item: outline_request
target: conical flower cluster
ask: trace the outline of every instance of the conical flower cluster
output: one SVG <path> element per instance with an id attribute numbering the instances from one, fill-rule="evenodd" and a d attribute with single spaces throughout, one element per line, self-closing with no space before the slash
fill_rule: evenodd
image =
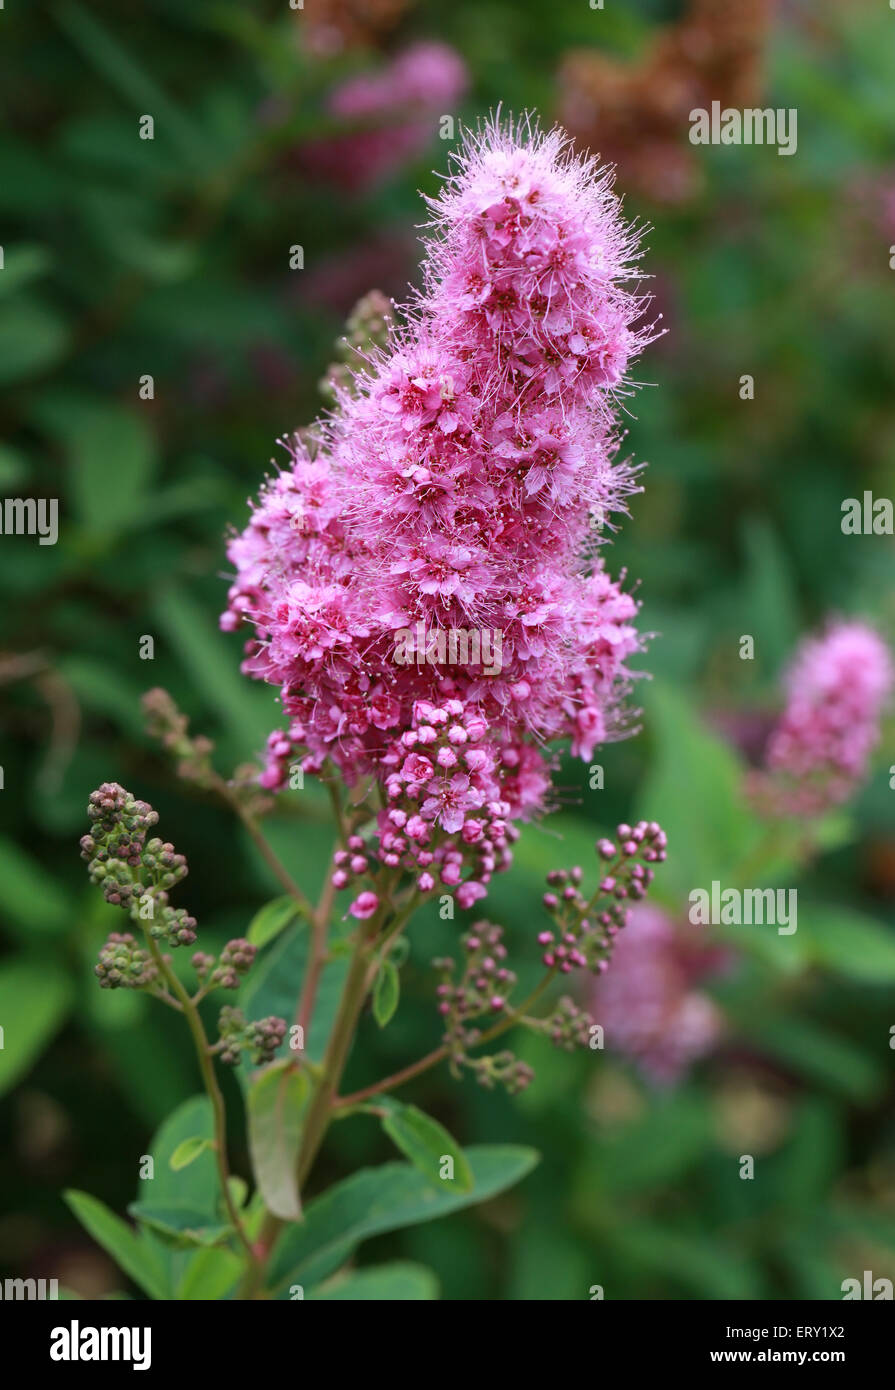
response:
<path id="1" fill-rule="evenodd" d="M 895 684 L 895 668 L 888 648 L 877 631 L 863 621 L 832 621 L 824 632 L 802 642 L 785 676 L 786 706 L 769 739 L 765 757 L 766 771 L 755 779 L 755 790 L 770 808 L 784 815 L 815 816 L 849 799 L 866 776 L 872 753 L 879 741 L 881 719 Z"/>
<path id="2" fill-rule="evenodd" d="M 549 741 L 569 739 L 574 754 L 589 759 L 597 745 L 623 731 L 632 657 L 642 646 L 633 623 L 638 605 L 604 569 L 598 543 L 635 486 L 629 466 L 616 460 L 614 411 L 629 362 L 652 336 L 633 285 L 638 236 L 622 222 L 608 172 L 572 155 L 562 135 L 494 122 L 464 143 L 455 172 L 431 206 L 422 291 L 401 327 L 339 394 L 336 411 L 311 434 L 288 441 L 289 464 L 265 484 L 246 530 L 228 548 L 236 573 L 223 626 L 253 626 L 243 670 L 280 688 L 288 725 L 271 736 L 264 784 L 277 787 L 294 760 L 313 773 L 331 759 L 349 784 L 371 775 L 385 791 L 374 848 L 381 861 L 417 872 L 421 887 L 461 884 L 464 907 L 483 895 L 490 874 L 507 861 L 513 821 L 544 809 L 550 789 Z"/>

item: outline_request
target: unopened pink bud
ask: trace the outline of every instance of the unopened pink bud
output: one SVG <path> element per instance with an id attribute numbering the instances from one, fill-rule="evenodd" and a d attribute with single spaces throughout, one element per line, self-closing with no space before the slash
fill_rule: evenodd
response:
<path id="1" fill-rule="evenodd" d="M 360 920 L 364 920 L 373 916 L 379 906 L 379 900 L 376 894 L 370 891 L 365 891 L 351 904 L 348 910 L 351 915 Z"/>

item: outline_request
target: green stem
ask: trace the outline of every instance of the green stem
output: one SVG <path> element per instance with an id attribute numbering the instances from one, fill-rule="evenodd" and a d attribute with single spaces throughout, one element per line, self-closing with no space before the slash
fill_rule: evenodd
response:
<path id="1" fill-rule="evenodd" d="M 366 992 L 368 941 L 362 934 L 357 943 L 343 990 L 337 1015 L 324 1057 L 322 1072 L 306 1117 L 298 1162 L 297 1174 L 299 1191 L 318 1151 L 329 1122 L 331 1107 Z M 259 1236 L 258 1245 L 264 1260 L 272 1249 L 285 1223 L 269 1212 L 264 1220 Z M 243 1300 L 256 1298 L 264 1272 L 256 1266 L 247 1272 L 239 1295 Z"/>
<path id="2" fill-rule="evenodd" d="M 351 961 L 338 1012 L 323 1060 L 323 1073 L 307 1115 L 298 1163 L 298 1183 L 302 1187 L 319 1150 L 330 1120 L 330 1112 L 347 1059 L 354 1033 L 368 990 L 368 968 L 371 941 L 368 936 L 361 935 Z"/>
<path id="3" fill-rule="evenodd" d="M 367 1087 L 343 1097 L 335 1098 L 334 1110 L 338 1111 L 358 1104 L 373 1096 L 393 1090 L 411 1080 L 450 1056 L 450 1047 L 443 1045 L 414 1063 Z M 524 1017 L 552 980 L 557 971 L 554 966 L 518 1009 L 514 1010 L 480 1037 L 474 1045 L 477 1047 L 492 1040 L 520 1022 L 524 1021 Z"/>
<path id="4" fill-rule="evenodd" d="M 386 932 L 381 932 L 384 913 L 377 914 L 366 927 L 360 929 L 322 1065 L 320 1077 L 306 1117 L 297 1166 L 297 1178 L 299 1190 L 303 1187 L 334 1115 L 337 1092 L 363 1005 L 375 977 L 374 956 L 377 944 L 383 940 L 391 941 L 406 923 L 416 906 L 415 894 L 398 914 Z M 285 1223 L 269 1213 L 264 1222 L 259 1237 L 258 1246 L 267 1256 Z M 256 1296 L 261 1283 L 262 1273 L 256 1267 L 247 1272 L 240 1294 L 242 1299 L 251 1299 Z"/>
<path id="5" fill-rule="evenodd" d="M 155 939 L 146 931 L 146 937 L 151 954 L 173 993 L 179 1001 L 192 1036 L 204 1085 L 213 1108 L 215 1141 L 214 1146 L 223 1198 L 228 1215 L 240 1241 L 253 1263 L 258 1262 L 258 1258 L 246 1233 L 231 1194 L 229 1182 L 230 1174 L 226 1143 L 226 1115 L 225 1102 L 216 1077 L 207 1037 L 197 1008 L 171 966 L 165 960 Z"/>
<path id="6" fill-rule="evenodd" d="M 219 792 L 237 815 L 272 873 L 288 895 L 292 897 L 301 907 L 309 921 L 314 920 L 314 910 L 310 901 L 282 863 L 261 830 L 255 818 L 223 778 L 216 778 L 216 784 Z"/>
<path id="7" fill-rule="evenodd" d="M 326 960 L 326 955 L 329 921 L 336 893 L 331 874 L 328 870 L 318 905 L 311 916 L 312 930 L 310 960 L 296 1010 L 295 1022 L 302 1030 L 302 1038 L 307 1041 L 318 988 Z M 337 817 L 341 828 L 341 822 L 338 812 L 338 803 L 336 799 Z M 335 843 L 341 843 L 341 837 Z"/>
<path id="8" fill-rule="evenodd" d="M 308 1113 L 298 1163 L 298 1180 L 300 1189 L 309 1173 L 331 1120 L 334 1104 L 356 1027 L 366 997 L 374 982 L 376 970 L 375 951 L 377 945 L 390 943 L 406 924 L 416 907 L 416 895 L 412 895 L 384 932 L 382 915 L 377 914 L 366 929 L 360 932 L 343 990 L 338 1011 L 324 1057 L 322 1075 Z"/>

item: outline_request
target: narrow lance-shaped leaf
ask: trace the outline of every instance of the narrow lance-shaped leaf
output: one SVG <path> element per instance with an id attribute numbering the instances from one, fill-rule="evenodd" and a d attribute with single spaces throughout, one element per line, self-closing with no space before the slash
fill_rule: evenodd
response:
<path id="1" fill-rule="evenodd" d="M 311 1288 L 336 1271 L 365 1238 L 444 1216 L 493 1197 L 526 1176 L 540 1159 L 536 1151 L 518 1145 L 475 1146 L 465 1152 L 476 1184 L 471 1192 L 465 1193 L 428 1180 L 410 1164 L 395 1163 L 361 1171 L 330 1188 L 307 1206 L 302 1222 L 286 1229 L 274 1251 L 269 1273 L 269 1285 L 278 1297 L 288 1298 L 288 1288 L 296 1282 Z"/>
<path id="2" fill-rule="evenodd" d="M 305 1073 L 297 1069 L 291 1061 L 286 1060 L 265 1068 L 249 1087 L 248 1098 L 249 1143 L 254 1174 L 267 1206 L 273 1214 L 284 1220 L 299 1220 L 301 1213 L 296 1171 L 305 1108 L 308 1096 L 308 1082 Z"/>
<path id="3" fill-rule="evenodd" d="M 0 968 L 0 1087 L 0 1094 L 13 1085 L 35 1060 L 63 1022 L 71 1004 L 73 991 L 70 980 L 60 971 L 43 966 L 34 961 L 15 958 Z"/>
<path id="4" fill-rule="evenodd" d="M 295 899 L 287 895 L 273 899 L 264 905 L 253 917 L 247 932 L 247 939 L 259 949 L 273 940 L 300 915 L 301 908 Z"/>
<path id="5" fill-rule="evenodd" d="M 398 971 L 392 961 L 386 958 L 381 962 L 374 985 L 372 1006 L 375 1019 L 380 1027 L 385 1027 L 397 1010 L 400 996 L 400 983 Z"/>
<path id="6" fill-rule="evenodd" d="M 179 1171 L 188 1166 L 193 1162 L 208 1148 L 212 1147 L 212 1140 L 199 1136 L 194 1136 L 181 1142 L 175 1149 L 170 1158 L 169 1163 L 172 1170 Z"/>
<path id="7" fill-rule="evenodd" d="M 138 1233 L 96 1198 L 84 1192 L 69 1190 L 64 1195 L 67 1205 L 95 1241 L 108 1253 L 121 1269 L 153 1299 L 163 1299 L 166 1295 L 166 1279 L 155 1249 Z"/>
<path id="8" fill-rule="evenodd" d="M 158 114 L 160 125 L 191 167 L 205 171 L 213 154 L 203 134 L 154 80 L 149 73 L 91 13 L 72 0 L 55 8 L 57 21 L 87 60 L 122 96 L 131 106 Z"/>
<path id="9" fill-rule="evenodd" d="M 405 1156 L 427 1177 L 437 1184 L 451 1191 L 470 1192 L 475 1185 L 472 1170 L 462 1149 L 442 1125 L 413 1105 L 403 1104 L 388 1098 L 372 1109 L 385 1107 L 386 1112 L 381 1119 L 383 1129 Z"/>

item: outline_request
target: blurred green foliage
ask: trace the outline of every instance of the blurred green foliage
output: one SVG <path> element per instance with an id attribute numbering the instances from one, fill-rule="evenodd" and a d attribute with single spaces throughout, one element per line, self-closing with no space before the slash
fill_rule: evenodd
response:
<path id="1" fill-rule="evenodd" d="M 242 933 L 278 887 L 238 825 L 218 805 L 179 785 L 141 729 L 140 692 L 160 683 L 215 743 L 222 771 L 255 757 L 278 716 L 274 695 L 239 676 L 239 641 L 216 630 L 225 589 L 224 531 L 241 521 L 280 435 L 310 420 L 345 312 L 373 285 L 401 298 L 416 269 L 415 228 L 450 149 L 434 125 L 427 153 L 363 196 L 303 176 L 295 150 L 328 130 L 324 95 L 343 76 L 381 60 L 368 50 L 316 57 L 302 40 L 302 16 L 281 3 L 63 0 L 1 11 L 0 272 L 0 493 L 61 499 L 59 544 L 0 536 L 0 705 L 3 721 L 0 815 L 0 1084 L 6 1093 L 0 1129 L 1 1245 L 9 1273 L 54 1275 L 85 1294 L 120 1288 L 120 1277 L 88 1241 L 58 1193 L 83 1188 L 124 1214 L 152 1131 L 198 1088 L 193 1060 L 175 1020 L 138 995 L 99 993 L 91 974 L 97 948 L 117 918 L 89 889 L 77 852 L 89 790 L 113 777 L 153 803 L 192 870 L 178 900 L 195 913 L 209 950 Z M 768 37 L 767 104 L 799 108 L 798 156 L 757 148 L 701 149 L 706 185 L 689 203 L 669 207 L 625 194 L 628 212 L 652 223 L 645 262 L 668 335 L 645 356 L 624 448 L 651 466 L 609 560 L 642 584 L 643 626 L 654 633 L 639 737 L 604 750 L 605 790 L 590 791 L 586 768 L 563 765 L 561 814 L 524 832 L 514 870 L 494 884 L 487 913 L 507 925 L 522 978 L 535 968 L 543 874 L 560 864 L 591 864 L 594 835 L 639 812 L 664 822 L 672 848 L 656 892 L 677 913 L 690 886 L 722 878 L 747 853 L 758 830 L 742 802 L 742 765 L 711 730 L 713 717 L 771 708 L 780 669 L 798 636 L 835 609 L 895 627 L 892 538 L 842 536 L 839 507 L 846 496 L 895 496 L 895 371 L 889 229 L 867 189 L 895 189 L 893 14 L 879 4 L 782 6 Z M 891 730 L 870 784 L 847 816 L 825 826 L 826 850 L 804 875 L 782 848 L 774 879 L 800 884 L 799 934 L 734 936 L 741 963 L 715 990 L 730 1023 L 726 1044 L 676 1089 L 659 1094 L 610 1052 L 568 1056 L 526 1037 L 519 1049 L 539 1077 L 516 1101 L 432 1071 L 405 1092 L 474 1153 L 498 1142 L 534 1147 L 544 1156 L 524 1184 L 459 1217 L 372 1235 L 359 1264 L 386 1264 L 393 1297 L 431 1297 L 427 1266 L 447 1299 L 582 1299 L 598 1283 L 610 1298 L 835 1298 L 846 1274 L 895 1274 L 895 1175 L 890 1036 L 895 965 L 895 827 L 888 776 Z M 459 0 L 449 7 L 427 0 L 410 7 L 391 46 L 419 36 L 452 43 L 468 63 L 472 85 L 456 117 L 473 121 L 494 106 L 556 112 L 558 65 L 569 48 L 594 47 L 632 59 L 680 7 L 657 0 L 591 9 L 585 0 Z M 368 1017 L 348 1078 L 358 1088 L 428 1051 L 439 1040 L 428 962 L 451 949 L 459 929 L 430 907 L 418 915 L 396 1015 L 383 1031 Z M 268 821 L 271 839 L 309 893 L 318 890 L 329 849 L 324 799 L 310 786 Z M 315 1182 L 323 1185 L 394 1157 L 377 1124 L 362 1115 L 336 1126 Z M 305 946 L 295 924 L 268 945 L 253 986 L 266 1013 L 294 994 Z M 178 1288 L 185 1261 L 157 1244 L 161 1287 Z M 183 1296 L 216 1296 L 200 1261 Z M 756 1155 L 756 1180 L 739 1180 L 739 1154 Z M 738 659 L 740 634 L 755 636 L 755 662 Z M 755 376 L 755 401 L 739 399 L 741 375 Z M 137 136 L 145 112 L 155 118 L 154 140 Z M 288 266 L 293 245 L 304 247 L 304 270 Z M 238 1172 L 249 1170 L 234 1132 Z"/>

